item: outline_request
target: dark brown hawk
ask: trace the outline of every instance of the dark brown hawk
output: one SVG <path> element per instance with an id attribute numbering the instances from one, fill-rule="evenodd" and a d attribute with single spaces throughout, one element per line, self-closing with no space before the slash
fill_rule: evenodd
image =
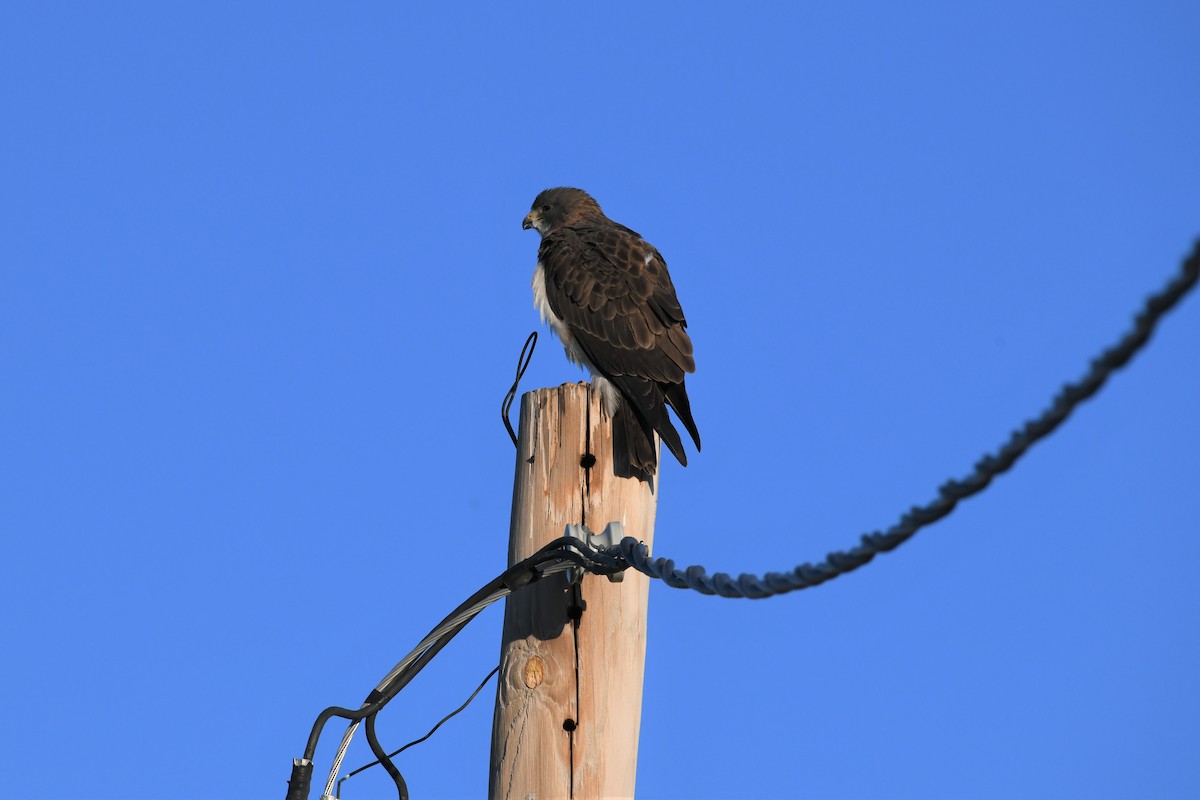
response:
<path id="1" fill-rule="evenodd" d="M 657 470 L 654 431 L 682 465 L 688 462 L 679 434 L 669 418 L 666 406 L 672 407 L 700 450 L 700 439 L 685 389 L 685 374 L 695 371 L 692 343 L 686 331 L 686 321 L 665 263 L 659 251 L 634 231 L 606 217 L 597 202 L 583 190 L 572 188 L 552 188 L 539 193 L 523 223 L 523 229 L 535 228 L 542 236 L 533 282 L 534 305 L 563 343 L 569 359 L 588 369 L 614 426 L 614 460 L 618 473 L 648 480 Z"/>

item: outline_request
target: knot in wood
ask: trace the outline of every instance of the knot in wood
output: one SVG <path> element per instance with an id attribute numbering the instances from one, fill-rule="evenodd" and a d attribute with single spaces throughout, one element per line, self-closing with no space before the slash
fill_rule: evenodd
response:
<path id="1" fill-rule="evenodd" d="M 527 688 L 534 689 L 543 682 L 545 674 L 545 665 L 543 659 L 537 656 L 532 656 L 526 661 L 523 671 L 524 682 Z"/>

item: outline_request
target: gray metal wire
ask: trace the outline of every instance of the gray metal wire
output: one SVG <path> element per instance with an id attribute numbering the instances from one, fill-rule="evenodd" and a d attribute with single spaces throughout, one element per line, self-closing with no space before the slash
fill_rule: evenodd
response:
<path id="1" fill-rule="evenodd" d="M 1041 415 L 1025 423 L 993 454 L 984 455 L 971 474 L 961 480 L 950 480 L 938 488 L 938 498 L 923 506 L 914 507 L 886 532 L 877 531 L 863 535 L 858 546 L 848 550 L 831 552 L 818 564 L 805 563 L 788 572 L 771 572 L 764 575 L 742 574 L 735 578 L 719 572 L 710 576 L 704 567 L 696 565 L 677 570 L 674 560 L 664 558 L 650 559 L 646 546 L 629 536 L 607 552 L 619 556 L 637 570 L 672 587 L 691 589 L 704 594 L 735 598 L 761 599 L 813 587 L 866 565 L 879 553 L 892 551 L 923 528 L 947 516 L 959 502 L 982 491 L 993 478 L 1007 470 L 1037 442 L 1051 433 L 1085 400 L 1095 394 L 1115 371 L 1125 365 L 1148 341 L 1160 319 L 1196 284 L 1200 271 L 1200 240 L 1183 263 L 1179 274 L 1158 293 L 1148 298 L 1131 331 L 1093 360 L 1087 373 L 1078 382 L 1066 384 Z"/>

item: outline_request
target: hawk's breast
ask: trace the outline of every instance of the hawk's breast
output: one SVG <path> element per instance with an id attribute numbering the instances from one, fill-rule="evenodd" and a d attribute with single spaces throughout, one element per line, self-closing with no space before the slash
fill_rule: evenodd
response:
<path id="1" fill-rule="evenodd" d="M 548 322 L 554 332 L 563 344 L 569 359 L 575 363 L 592 371 L 594 370 L 578 346 L 569 328 L 555 313 L 549 302 L 547 291 L 547 280 L 543 264 L 540 260 L 536 266 L 533 275 L 532 286 L 534 298 L 534 304 L 543 321 Z"/>

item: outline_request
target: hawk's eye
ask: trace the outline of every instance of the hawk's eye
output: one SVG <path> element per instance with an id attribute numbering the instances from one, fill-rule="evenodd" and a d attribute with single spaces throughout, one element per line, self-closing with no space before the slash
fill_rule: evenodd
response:
<path id="1" fill-rule="evenodd" d="M 551 208 L 549 204 L 541 206 L 540 211 L 544 212 L 548 212 Z"/>

